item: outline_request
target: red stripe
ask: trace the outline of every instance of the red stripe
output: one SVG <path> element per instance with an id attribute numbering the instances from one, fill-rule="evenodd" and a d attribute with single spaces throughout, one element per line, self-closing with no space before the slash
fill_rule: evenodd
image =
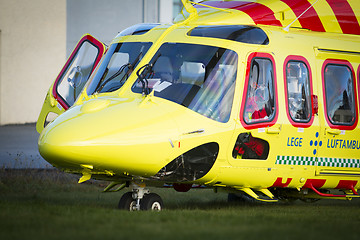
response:
<path id="1" fill-rule="evenodd" d="M 282 25 L 280 21 L 275 18 L 274 13 L 271 9 L 263 5 L 258 3 L 253 2 L 241 6 L 236 8 L 233 8 L 242 11 L 249 15 L 253 20 L 255 24 L 259 24 L 268 25 L 278 26 L 282 27 Z"/>
<path id="2" fill-rule="evenodd" d="M 292 178 L 287 178 L 287 179 L 286 183 L 282 183 L 282 177 L 278 177 L 272 186 L 273 187 L 279 187 L 283 188 L 288 187 L 288 186 L 292 180 Z"/>
<path id="3" fill-rule="evenodd" d="M 214 7 L 220 8 L 224 8 L 233 9 L 241 11 L 245 13 L 251 17 L 255 24 L 259 24 L 268 25 L 278 26 L 282 27 L 282 25 L 280 21 L 275 18 L 274 13 L 272 10 L 264 5 L 258 3 L 252 2 L 238 1 L 230 2 L 216 1 L 213 1 L 209 2 L 204 2 L 203 4 Z M 196 8 L 204 8 L 201 6 L 196 6 Z"/>
<path id="4" fill-rule="evenodd" d="M 304 11 L 306 11 L 298 20 L 303 28 L 308 29 L 314 31 L 325 32 L 325 30 L 319 17 L 315 10 L 307 0 L 280 0 L 289 6 L 298 18 Z"/>
<path id="5" fill-rule="evenodd" d="M 343 32 L 343 33 L 348 34 L 353 34 L 360 35 L 360 27 L 356 17 L 351 7 L 347 1 L 348 0 L 326 0 L 332 9 L 336 17 Z"/>
<path id="6" fill-rule="evenodd" d="M 326 179 L 307 179 L 307 180 L 302 188 L 306 189 L 307 188 L 313 188 L 311 187 L 317 188 L 321 188 L 326 183 Z"/>
<path id="7" fill-rule="evenodd" d="M 345 189 L 352 190 L 356 185 L 358 181 L 354 180 L 340 180 L 337 186 L 336 185 L 336 189 Z"/>
<path id="8" fill-rule="evenodd" d="M 354 195 L 359 195 L 355 189 L 355 187 L 358 181 L 354 180 L 340 180 L 336 188 L 337 189 L 347 189 L 352 191 Z"/>

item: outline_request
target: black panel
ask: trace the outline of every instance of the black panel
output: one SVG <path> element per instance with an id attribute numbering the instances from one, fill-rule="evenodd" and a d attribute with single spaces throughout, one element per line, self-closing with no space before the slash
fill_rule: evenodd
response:
<path id="1" fill-rule="evenodd" d="M 154 177 L 159 180 L 167 181 L 172 182 L 182 182 L 193 181 L 198 179 L 204 176 L 209 172 L 216 160 L 218 153 L 219 149 L 219 145 L 213 142 L 211 143 L 204 144 L 192 149 L 176 158 L 159 171 Z"/>
<path id="2" fill-rule="evenodd" d="M 257 27 L 252 26 L 236 25 L 230 25 L 228 26 L 200 26 L 193 29 L 188 32 L 189 37 L 190 36 L 205 37 L 225 39 L 244 43 L 264 45 L 269 45 L 269 39 L 266 33 L 261 29 Z"/>

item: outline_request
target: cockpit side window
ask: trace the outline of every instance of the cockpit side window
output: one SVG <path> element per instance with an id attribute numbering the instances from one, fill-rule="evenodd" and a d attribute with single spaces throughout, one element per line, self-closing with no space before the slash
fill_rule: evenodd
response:
<path id="1" fill-rule="evenodd" d="M 99 49 L 92 43 L 88 41 L 84 41 L 81 46 L 76 52 L 69 66 L 60 81 L 56 82 L 57 86 L 56 91 L 58 95 L 68 106 L 68 107 L 72 106 L 83 89 L 89 77 L 93 70 L 94 66 L 94 59 L 99 55 Z"/>
<path id="2" fill-rule="evenodd" d="M 275 75 L 272 57 L 267 54 L 254 54 L 252 59 L 250 55 L 250 68 L 248 65 L 246 84 L 244 94 L 242 112 L 242 119 L 245 125 L 252 125 L 256 124 L 256 128 L 260 125 L 269 126 L 269 122 L 273 122 L 276 117 L 276 96 Z"/>
<path id="3" fill-rule="evenodd" d="M 354 77 L 352 67 L 349 63 L 344 61 L 340 62 L 325 61 L 323 69 L 323 79 L 325 99 L 325 104 L 328 124 L 332 127 L 340 126 L 341 129 L 352 129 L 356 124 L 357 110 L 355 86 Z"/>
<path id="4" fill-rule="evenodd" d="M 311 97 L 312 93 L 311 84 L 311 72 L 309 66 L 305 58 L 294 56 L 290 56 L 285 62 L 284 70 L 285 88 L 285 93 L 287 104 L 287 111 L 290 122 L 295 126 L 303 127 L 307 127 L 311 125 L 312 115 L 312 102 Z"/>

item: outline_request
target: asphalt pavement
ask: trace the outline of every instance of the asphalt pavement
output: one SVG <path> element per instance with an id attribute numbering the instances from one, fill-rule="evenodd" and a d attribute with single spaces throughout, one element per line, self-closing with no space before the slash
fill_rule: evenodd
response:
<path id="1" fill-rule="evenodd" d="M 52 166 L 43 159 L 40 155 L 38 151 L 37 143 L 39 135 L 36 130 L 35 124 L 25 124 L 23 125 L 10 125 L 0 126 L 0 168 L 52 168 Z"/>

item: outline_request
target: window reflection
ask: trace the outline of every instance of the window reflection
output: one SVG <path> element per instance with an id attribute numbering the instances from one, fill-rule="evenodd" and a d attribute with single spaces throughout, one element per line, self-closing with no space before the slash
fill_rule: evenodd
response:
<path id="1" fill-rule="evenodd" d="M 274 78 L 272 62 L 268 59 L 262 58 L 254 58 L 252 61 L 249 80 L 248 81 L 248 87 L 247 91 L 245 107 L 243 116 L 246 123 L 254 123 L 258 122 L 271 121 L 275 115 L 274 86 Z"/>
<path id="2" fill-rule="evenodd" d="M 234 51 L 222 48 L 194 44 L 174 43 L 164 43 L 150 62 L 153 67 L 146 77 L 149 89 L 154 91 L 154 95 L 182 105 L 202 115 L 220 122 L 226 122 L 229 120 L 233 99 L 237 69 L 237 55 Z M 142 93 L 142 83 L 138 80 L 132 87 L 133 92 Z"/>
<path id="3" fill-rule="evenodd" d="M 87 94 L 90 95 L 95 92 L 99 93 L 110 92 L 117 90 L 124 84 L 134 69 L 141 60 L 152 44 L 148 42 L 126 42 L 124 43 L 120 43 L 112 44 L 110 47 L 93 79 L 89 84 L 87 88 Z"/>
<path id="4" fill-rule="evenodd" d="M 258 44 L 265 45 L 269 44 L 269 39 L 265 32 L 261 29 L 257 27 L 252 26 L 240 25 L 230 25 L 226 26 L 198 26 L 186 33 L 190 36 L 205 37 L 215 38 L 226 39 L 239 42 L 253 44 Z"/>
<path id="5" fill-rule="evenodd" d="M 286 66 L 286 76 L 288 96 L 288 108 L 291 119 L 296 122 L 308 122 L 311 117 L 311 98 L 309 77 L 309 73 L 305 63 L 297 61 L 289 61 Z"/>
<path id="6" fill-rule="evenodd" d="M 61 80 L 57 86 L 57 91 L 60 97 L 64 99 L 68 106 L 72 106 L 85 85 L 92 71 L 96 58 L 98 54 L 98 49 L 89 42 L 85 41 L 81 46 L 73 59 L 71 65 L 67 69 Z"/>
<path id="7" fill-rule="evenodd" d="M 355 112 L 354 89 L 353 82 L 352 73 L 348 66 L 340 65 L 328 64 L 325 68 L 324 78 L 325 84 L 326 99 L 327 113 L 329 119 L 333 124 L 342 125 L 350 125 L 354 123 L 355 119 Z"/>

